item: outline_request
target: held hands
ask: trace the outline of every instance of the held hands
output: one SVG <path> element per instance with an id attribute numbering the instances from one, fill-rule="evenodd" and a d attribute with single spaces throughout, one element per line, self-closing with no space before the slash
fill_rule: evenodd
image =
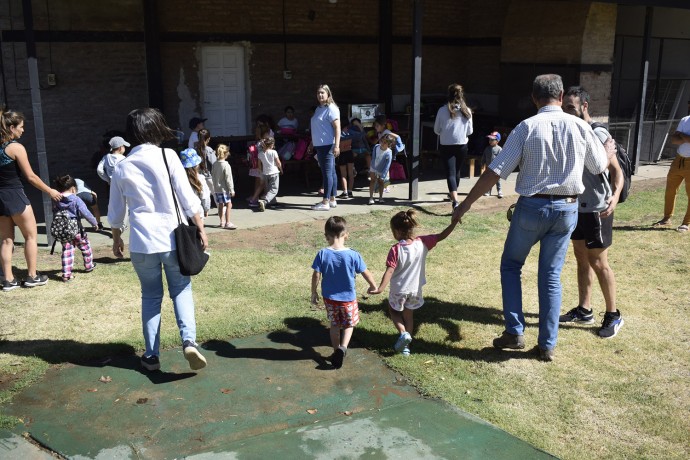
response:
<path id="1" fill-rule="evenodd" d="M 461 219 L 463 215 L 468 211 L 466 210 L 464 204 L 464 200 L 461 204 L 454 209 L 452 217 L 451 222 L 455 224 L 462 223 Z"/>
<path id="2" fill-rule="evenodd" d="M 379 294 L 383 291 L 377 287 L 378 286 L 372 285 L 368 288 L 367 292 L 368 294 L 373 295 Z"/>

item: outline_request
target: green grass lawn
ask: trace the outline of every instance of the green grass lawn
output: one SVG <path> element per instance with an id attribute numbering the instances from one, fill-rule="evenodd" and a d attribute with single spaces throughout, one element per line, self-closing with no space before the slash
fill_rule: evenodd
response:
<path id="1" fill-rule="evenodd" d="M 491 340 L 503 331 L 500 291 L 499 261 L 508 225 L 504 212 L 471 210 L 457 230 L 428 255 L 426 303 L 416 314 L 412 356 L 405 358 L 392 352 L 396 333 L 386 313 L 386 295 L 360 298 L 362 320 L 354 334 L 354 345 L 373 349 L 392 367 L 408 378 L 425 395 L 440 398 L 564 459 L 599 458 L 690 458 L 689 379 L 690 235 L 650 228 L 663 206 L 663 189 L 637 190 L 617 210 L 610 261 L 618 283 L 618 305 L 626 322 L 616 338 L 605 340 L 595 335 L 599 325 L 562 327 L 554 363 L 542 363 L 527 351 L 503 352 L 491 349 Z M 17 391 L 39 378 L 48 366 L 116 353 L 139 352 L 142 348 L 138 283 L 129 262 L 114 263 L 105 247 L 96 253 L 100 266 L 91 274 L 79 274 L 73 283 L 50 282 L 49 287 L 1 293 L 3 319 L 0 328 L 0 402 L 8 402 Z M 199 342 L 236 337 L 282 328 L 312 318 L 324 319 L 325 313 L 309 306 L 311 263 L 318 249 L 324 245 L 323 221 L 212 235 L 212 262 L 194 281 Z M 349 217 L 350 246 L 360 251 L 378 281 L 384 269 L 386 254 L 393 241 L 387 224 L 394 210 Z M 538 247 L 534 248 L 523 270 L 523 295 L 528 327 L 525 334 L 528 349 L 536 344 L 538 311 L 536 281 Z M 421 233 L 440 232 L 449 222 L 447 205 L 420 209 Z M 563 273 L 563 310 L 577 305 L 576 263 L 570 250 Z M 179 346 L 179 338 L 169 301 L 165 304 L 161 342 L 163 347 Z M 42 254 L 39 267 L 59 268 L 59 257 Z M 603 299 L 597 285 L 592 300 L 596 313 L 604 312 Z M 366 293 L 366 283 L 358 279 L 360 294 Z M 23 268 L 21 254 L 15 254 L 15 264 Z M 678 205 L 684 211 L 685 199 L 681 195 Z M 5 426 L 17 422 L 4 417 Z"/>

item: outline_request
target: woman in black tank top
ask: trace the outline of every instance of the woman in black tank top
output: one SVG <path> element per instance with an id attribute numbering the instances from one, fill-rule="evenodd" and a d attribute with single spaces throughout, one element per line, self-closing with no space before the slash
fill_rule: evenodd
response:
<path id="1" fill-rule="evenodd" d="M 0 260 L 2 291 L 8 291 L 19 287 L 19 282 L 12 273 L 12 257 L 15 235 L 15 226 L 18 226 L 25 240 L 24 250 L 28 273 L 23 283 L 25 287 L 41 286 L 47 283 L 47 277 L 36 272 L 37 246 L 37 226 L 32 207 L 24 192 L 20 177 L 20 173 L 32 185 L 43 192 L 50 194 L 51 198 L 57 201 L 63 197 L 59 192 L 49 187 L 32 171 L 25 148 L 17 142 L 24 130 L 24 117 L 20 112 L 0 110 L 0 238 L 2 242 L 0 246 Z"/>

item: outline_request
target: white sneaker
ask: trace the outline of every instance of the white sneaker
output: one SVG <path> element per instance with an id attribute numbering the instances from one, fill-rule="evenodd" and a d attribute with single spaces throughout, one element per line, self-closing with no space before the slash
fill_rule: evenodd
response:
<path id="1" fill-rule="evenodd" d="M 368 202 L 368 205 L 374 205 L 375 203 L 374 199 L 372 198 L 370 198 Z"/>
<path id="2" fill-rule="evenodd" d="M 337 203 L 336 200 L 330 200 L 329 203 L 329 207 L 331 208 L 335 208 L 337 207 Z"/>
<path id="3" fill-rule="evenodd" d="M 327 203 L 320 202 L 312 206 L 312 210 L 321 211 L 328 211 L 330 208 L 329 204 Z"/>

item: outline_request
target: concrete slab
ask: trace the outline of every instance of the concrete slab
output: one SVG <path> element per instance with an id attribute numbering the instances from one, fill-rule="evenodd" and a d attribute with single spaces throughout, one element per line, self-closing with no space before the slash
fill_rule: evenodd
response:
<path id="1" fill-rule="evenodd" d="M 20 418 L 25 422 L 9 435 L 0 435 L 0 443 L 7 444 L 25 432 L 43 446 L 68 458 L 276 458 L 413 458 L 553 458 L 524 442 L 478 419 L 438 401 L 423 398 L 399 375 L 388 369 L 374 353 L 357 347 L 350 349 L 343 369 L 333 370 L 323 357 L 330 355 L 327 328 L 315 325 L 315 320 L 305 320 L 305 327 L 223 342 L 211 342 L 204 345 L 208 367 L 196 373 L 189 371 L 180 349 L 164 351 L 161 356 L 162 371 L 146 373 L 140 370 L 137 356 L 115 357 L 98 362 L 52 368 L 42 381 L 26 389 L 3 408 L 3 412 Z"/>

